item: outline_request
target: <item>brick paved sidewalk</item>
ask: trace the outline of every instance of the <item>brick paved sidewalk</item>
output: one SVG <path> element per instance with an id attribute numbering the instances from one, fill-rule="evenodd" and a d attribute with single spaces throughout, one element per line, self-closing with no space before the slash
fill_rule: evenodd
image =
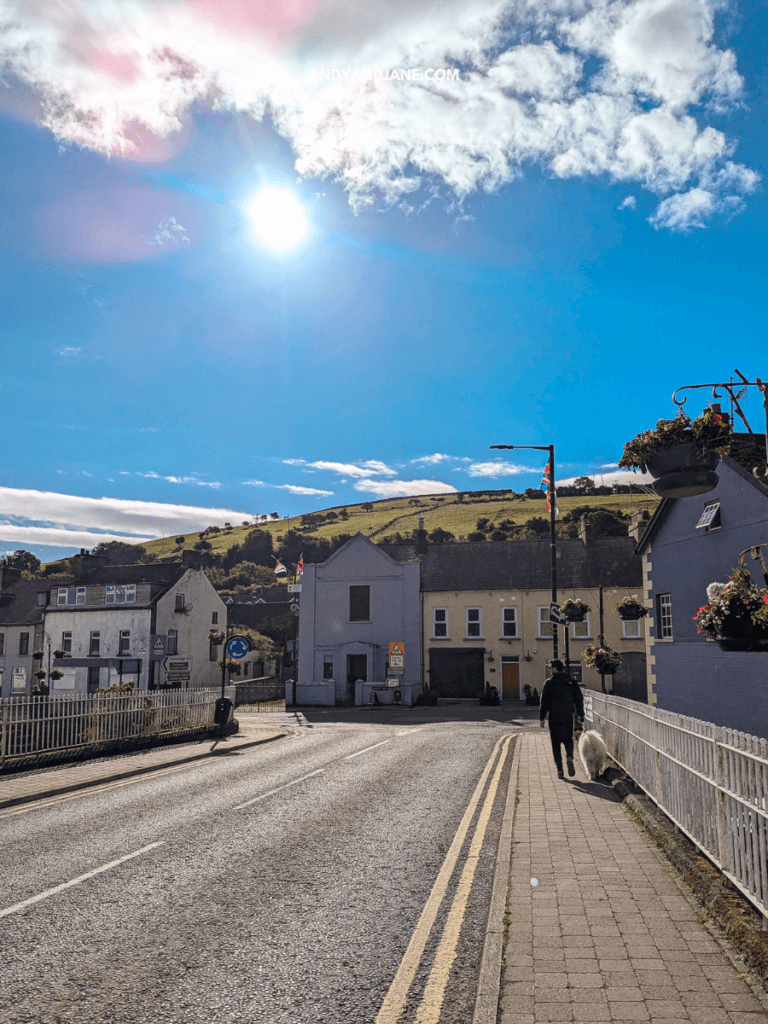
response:
<path id="1" fill-rule="evenodd" d="M 644 1021 L 667 1024 L 743 1024 L 768 1020 L 768 1001 L 761 989 L 750 987 L 740 975 L 726 944 L 698 920 L 702 911 L 664 856 L 615 800 L 609 787 L 589 782 L 577 757 L 577 777 L 557 780 L 547 730 L 521 736 L 519 802 L 515 816 L 510 877 L 508 937 L 500 999 L 500 1024 L 579 1021 L 618 1023 Z"/>
<path id="2" fill-rule="evenodd" d="M 185 743 L 169 744 L 146 750 L 74 762 L 68 764 L 19 772 L 0 773 L 0 809 L 54 796 L 146 773 L 160 769 L 233 753 L 288 734 L 297 728 L 296 715 L 247 715 L 240 717 L 240 733 L 216 740 L 210 738 Z"/>

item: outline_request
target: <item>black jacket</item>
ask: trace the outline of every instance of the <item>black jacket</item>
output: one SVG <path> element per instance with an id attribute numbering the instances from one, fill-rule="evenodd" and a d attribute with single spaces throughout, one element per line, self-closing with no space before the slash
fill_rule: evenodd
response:
<path id="1" fill-rule="evenodd" d="M 579 718 L 584 716 L 584 706 L 581 688 L 566 672 L 556 672 L 545 681 L 542 689 L 540 707 L 540 720 L 544 720 L 549 713 L 550 726 L 571 723 L 574 710 Z"/>

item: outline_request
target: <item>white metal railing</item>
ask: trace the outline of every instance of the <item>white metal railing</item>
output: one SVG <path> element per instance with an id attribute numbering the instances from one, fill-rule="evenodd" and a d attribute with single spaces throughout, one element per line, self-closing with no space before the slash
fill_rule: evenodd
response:
<path id="1" fill-rule="evenodd" d="M 759 910 L 768 920 L 768 740 L 618 697 L 594 692 L 584 696 L 590 703 L 595 727 L 603 736 L 609 753 L 658 806 Z"/>
<path id="2" fill-rule="evenodd" d="M 0 700 L 0 767 L 9 759 L 33 758 L 67 749 L 99 748 L 113 741 L 177 735 L 214 726 L 215 702 L 221 691 L 211 690 L 191 690 L 171 693 L 145 692 L 126 694 L 109 693 L 86 695 L 66 695 L 51 697 L 13 697 Z"/>

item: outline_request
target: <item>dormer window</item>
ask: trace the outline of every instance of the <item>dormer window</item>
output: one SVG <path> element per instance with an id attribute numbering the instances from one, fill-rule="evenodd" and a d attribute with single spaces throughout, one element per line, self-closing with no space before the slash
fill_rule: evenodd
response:
<path id="1" fill-rule="evenodd" d="M 702 528 L 707 531 L 721 527 L 720 504 L 720 500 L 715 500 L 707 503 L 696 526 L 696 530 Z"/>

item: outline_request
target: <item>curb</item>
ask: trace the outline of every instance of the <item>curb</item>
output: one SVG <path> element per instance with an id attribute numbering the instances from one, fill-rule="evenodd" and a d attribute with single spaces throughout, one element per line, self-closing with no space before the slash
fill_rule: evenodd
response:
<path id="1" fill-rule="evenodd" d="M 155 765 L 135 768 L 121 772 L 68 785 L 0 801 L 0 810 L 69 793 L 155 772 L 167 768 L 190 763 L 212 757 L 220 756 L 227 753 L 226 748 L 219 751 L 212 750 L 179 758 L 174 760 Z M 291 734 L 287 732 L 280 732 L 272 736 L 240 744 L 235 749 L 245 749 L 267 743 Z"/>
<path id="2" fill-rule="evenodd" d="M 507 795 L 493 879 L 489 911 L 481 958 L 478 985 L 472 1024 L 496 1024 L 498 1013 L 502 966 L 506 910 L 512 849 L 513 827 L 517 801 L 517 784 L 523 735 L 516 734 L 515 749 L 509 777 Z"/>
<path id="3" fill-rule="evenodd" d="M 723 879 L 722 874 L 672 822 L 621 768 L 617 771 L 610 769 L 609 782 L 626 812 L 635 818 L 651 839 L 661 850 L 705 909 L 707 917 L 717 925 L 735 951 L 756 975 L 764 990 L 768 991 L 768 930 L 764 930 L 762 916 L 740 892 Z"/>

